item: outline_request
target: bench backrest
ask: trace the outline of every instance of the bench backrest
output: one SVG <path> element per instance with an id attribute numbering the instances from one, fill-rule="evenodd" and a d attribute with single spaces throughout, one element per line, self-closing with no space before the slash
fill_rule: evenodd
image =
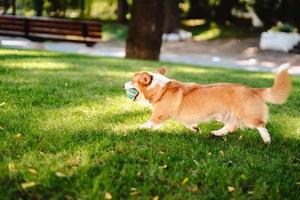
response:
<path id="1" fill-rule="evenodd" d="M 56 18 L 35 17 L 27 18 L 23 17 L 2 15 L 0 18 L 0 33 L 5 33 L 13 35 L 29 37 L 43 37 L 43 36 L 52 38 L 61 36 L 62 37 L 73 36 L 84 39 L 101 39 L 101 22 L 97 21 L 79 20 L 62 19 Z"/>

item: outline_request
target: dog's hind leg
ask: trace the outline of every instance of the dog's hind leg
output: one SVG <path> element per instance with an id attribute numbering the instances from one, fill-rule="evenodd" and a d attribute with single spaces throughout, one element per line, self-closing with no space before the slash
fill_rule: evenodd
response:
<path id="1" fill-rule="evenodd" d="M 192 131 L 193 132 L 200 132 L 201 134 L 201 129 L 196 125 L 198 124 L 192 124 L 190 125 L 185 125 L 185 127 L 186 127 Z"/>
<path id="2" fill-rule="evenodd" d="M 216 136 L 224 136 L 228 134 L 230 132 L 234 132 L 236 129 L 236 125 L 234 124 L 225 124 L 224 127 L 221 128 L 221 129 L 213 131 L 211 133 Z"/>
<path id="3" fill-rule="evenodd" d="M 264 143 L 269 144 L 271 142 L 271 138 L 269 132 L 268 134 L 268 130 L 264 127 L 257 127 L 256 129 L 258 130 L 264 142 Z"/>
<path id="4" fill-rule="evenodd" d="M 228 134 L 230 132 L 234 132 L 239 125 L 238 125 L 239 123 L 237 119 L 232 113 L 228 112 L 217 116 L 216 119 L 219 123 L 220 122 L 224 123 L 224 127 L 221 128 L 221 129 L 213 131 L 211 133 L 216 136 L 224 136 Z"/>
<path id="5" fill-rule="evenodd" d="M 228 128 L 225 124 L 225 126 L 218 130 L 212 131 L 211 133 L 216 136 L 224 136 L 228 134 L 229 132 Z"/>

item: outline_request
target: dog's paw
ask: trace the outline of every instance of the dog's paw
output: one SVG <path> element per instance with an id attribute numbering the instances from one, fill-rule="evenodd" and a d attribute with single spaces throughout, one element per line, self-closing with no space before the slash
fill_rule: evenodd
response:
<path id="1" fill-rule="evenodd" d="M 223 131 L 219 130 L 215 130 L 217 131 L 211 131 L 211 134 L 215 136 L 221 137 L 227 135 L 227 133 Z"/>
<path id="2" fill-rule="evenodd" d="M 139 126 L 139 129 L 152 129 L 151 123 L 150 125 L 147 121 L 147 123 L 145 123 Z"/>
<path id="3" fill-rule="evenodd" d="M 202 129 L 198 128 L 197 124 L 192 124 L 194 125 L 185 125 L 186 127 L 187 128 L 193 132 L 200 132 L 201 134 L 201 130 Z"/>
<path id="4" fill-rule="evenodd" d="M 270 144 L 271 142 L 271 138 L 269 137 L 265 137 L 267 138 L 263 138 L 263 142 L 266 144 Z"/>
<path id="5" fill-rule="evenodd" d="M 201 133 L 201 129 L 196 126 L 197 127 L 194 126 L 189 128 L 191 131 L 196 133 L 197 132 Z"/>
<path id="6" fill-rule="evenodd" d="M 156 124 L 150 121 L 147 122 L 139 126 L 140 129 L 159 129 L 160 127 L 160 125 L 158 124 Z"/>

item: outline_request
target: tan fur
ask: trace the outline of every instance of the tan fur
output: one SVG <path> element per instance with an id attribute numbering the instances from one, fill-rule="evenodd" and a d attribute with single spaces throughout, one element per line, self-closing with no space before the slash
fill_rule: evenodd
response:
<path id="1" fill-rule="evenodd" d="M 134 75 L 133 82 L 136 87 L 145 98 L 150 101 L 153 106 L 152 117 L 145 127 L 152 128 L 161 124 L 168 119 L 173 119 L 183 124 L 193 130 L 198 127 L 194 125 L 204 121 L 217 120 L 225 124 L 223 128 L 212 132 L 214 135 L 223 136 L 230 132 L 242 127 L 255 128 L 259 131 L 265 143 L 270 143 L 270 137 L 265 127 L 268 117 L 268 108 L 265 102 L 280 104 L 286 101 L 291 88 L 287 70 L 283 70 L 277 74 L 272 88 L 251 88 L 245 85 L 224 83 L 203 85 L 192 83 L 184 83 L 173 80 L 166 82 L 163 86 L 158 84 L 153 87 L 149 87 L 154 76 L 146 72 L 141 72 Z M 167 70 L 159 69 L 157 73 L 165 74 Z"/>
<path id="2" fill-rule="evenodd" d="M 287 70 L 284 70 L 276 75 L 273 86 L 270 88 L 264 88 L 254 89 L 254 91 L 266 101 L 266 102 L 274 104 L 281 104 L 285 103 L 288 97 L 289 93 L 291 89 L 291 83 Z"/>

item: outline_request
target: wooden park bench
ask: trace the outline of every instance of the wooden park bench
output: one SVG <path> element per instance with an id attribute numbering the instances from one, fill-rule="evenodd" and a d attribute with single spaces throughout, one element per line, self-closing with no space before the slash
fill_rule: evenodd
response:
<path id="1" fill-rule="evenodd" d="M 35 17 L 28 18 L 16 16 L 0 15 L 0 35 L 13 36 L 18 36 L 27 38 L 34 41 L 56 40 L 57 41 L 67 41 L 84 43 L 88 46 L 92 46 L 96 43 L 100 41 L 101 37 L 101 22 L 97 21 L 83 20 L 76 20 L 55 18 Z"/>

